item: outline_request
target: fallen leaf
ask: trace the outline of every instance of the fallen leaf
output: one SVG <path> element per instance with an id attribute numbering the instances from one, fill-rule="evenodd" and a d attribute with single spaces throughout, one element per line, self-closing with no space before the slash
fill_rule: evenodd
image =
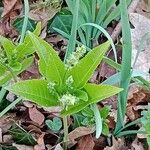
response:
<path id="1" fill-rule="evenodd" d="M 38 144 L 34 146 L 34 150 L 45 150 L 44 138 L 45 134 L 46 133 L 42 133 L 38 139 L 37 142 Z"/>
<path id="2" fill-rule="evenodd" d="M 136 84 L 132 84 L 129 89 L 128 100 L 127 111 L 126 113 L 128 118 L 133 121 L 133 120 L 138 119 L 141 115 L 141 110 L 145 109 L 145 105 L 143 104 L 146 104 L 150 102 L 150 91 L 143 88 L 143 87 Z"/>
<path id="3" fill-rule="evenodd" d="M 137 5 L 136 10 L 137 13 L 142 15 L 150 19 L 150 12 L 149 14 L 150 6 L 149 8 L 148 4 L 145 3 L 145 0 L 140 0 L 139 4 Z"/>
<path id="4" fill-rule="evenodd" d="M 7 134 L 5 135 L 3 135 L 3 142 L 9 144 L 11 144 L 13 141 L 13 137 L 11 135 Z"/>
<path id="5" fill-rule="evenodd" d="M 88 135 L 84 136 L 80 139 L 76 148 L 76 150 L 93 150 L 95 144 L 91 135 Z"/>
<path id="6" fill-rule="evenodd" d="M 53 0 L 48 2 L 46 1 L 41 0 L 37 1 L 36 3 L 34 3 L 30 6 L 31 8 L 29 15 L 30 18 L 36 21 L 41 21 L 42 23 L 42 28 L 43 28 L 47 25 L 47 21 L 53 18 L 56 13 L 60 10 L 62 1 L 60 0 L 56 2 L 54 1 Z M 56 3 L 56 6 L 55 4 Z"/>
<path id="7" fill-rule="evenodd" d="M 72 146 L 77 143 L 75 140 L 80 137 L 90 134 L 94 132 L 94 129 L 92 128 L 83 127 L 79 127 L 77 128 L 71 132 L 70 132 L 68 136 L 69 138 L 69 144 L 67 145 L 71 145 L 68 147 Z"/>
<path id="8" fill-rule="evenodd" d="M 15 99 L 15 94 L 14 94 L 10 92 L 9 92 L 6 97 L 7 100 L 11 102 L 13 102 Z"/>
<path id="9" fill-rule="evenodd" d="M 113 143 L 111 147 L 108 147 L 108 145 L 105 149 L 104 147 L 104 150 L 124 150 L 125 148 L 124 144 L 124 140 L 121 138 L 120 137 L 117 141 L 113 136 Z"/>
<path id="10" fill-rule="evenodd" d="M 8 114 L 3 116 L 0 118 L 0 128 L 2 129 L 2 133 L 4 133 L 8 132 L 8 130 L 12 125 L 14 122 L 16 118 L 15 119 L 16 115 L 17 114 L 10 114 L 6 113 Z"/>
<path id="11" fill-rule="evenodd" d="M 19 15 L 22 9 L 22 1 L 20 0 L 3 0 L 4 7 L 3 11 L 2 16 L 4 20 L 9 20 L 7 19 L 11 20 L 15 18 Z"/>
<path id="12" fill-rule="evenodd" d="M 14 146 L 19 150 L 33 150 L 35 149 L 31 146 L 23 145 L 16 144 L 15 143 L 11 144 Z"/>
<path id="13" fill-rule="evenodd" d="M 45 119 L 44 115 L 39 111 L 38 111 L 36 107 L 35 106 L 31 108 L 29 108 L 29 116 L 31 120 L 35 122 L 39 125 L 42 125 Z"/>
<path id="14" fill-rule="evenodd" d="M 150 20 L 147 18 L 139 14 L 135 13 L 130 13 L 129 17 L 130 19 L 131 24 L 134 26 L 134 29 L 131 29 L 132 41 L 132 59 L 132 64 L 134 61 L 138 50 L 141 45 L 141 41 L 146 34 L 148 34 L 150 30 Z M 150 50 L 149 52 L 150 46 L 150 36 L 147 36 L 145 40 L 144 38 L 144 45 L 142 50 L 139 55 L 138 59 L 134 67 L 134 69 L 139 70 L 148 74 L 145 78 L 149 80 L 150 80 L 150 72 L 149 74 L 150 66 Z"/>
<path id="15" fill-rule="evenodd" d="M 139 142 L 137 138 L 136 138 L 131 145 L 131 150 L 144 150 L 144 148 L 141 142 Z"/>

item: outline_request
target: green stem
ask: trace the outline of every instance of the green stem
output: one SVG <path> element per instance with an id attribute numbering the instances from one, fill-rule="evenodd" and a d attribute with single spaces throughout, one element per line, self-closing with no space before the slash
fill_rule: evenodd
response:
<path id="1" fill-rule="evenodd" d="M 28 23 L 29 7 L 29 3 L 28 0 L 24 0 L 24 4 L 25 8 L 24 6 L 25 10 L 24 19 L 21 35 L 20 42 L 21 44 L 24 40 L 24 38 L 25 36 Z"/>
<path id="2" fill-rule="evenodd" d="M 67 116 L 64 116 L 63 119 L 64 133 L 64 150 L 67 150 L 67 147 L 68 143 L 67 145 L 68 141 L 68 127 Z"/>
<path id="3" fill-rule="evenodd" d="M 8 106 L 0 113 L 0 117 L 1 117 L 5 114 L 13 107 L 23 99 L 20 97 L 18 98 L 14 101 Z"/>

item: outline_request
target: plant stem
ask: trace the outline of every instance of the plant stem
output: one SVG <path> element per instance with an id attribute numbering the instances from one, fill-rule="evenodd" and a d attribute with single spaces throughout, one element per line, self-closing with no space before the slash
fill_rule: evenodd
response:
<path id="1" fill-rule="evenodd" d="M 0 117 L 1 117 L 5 114 L 13 107 L 23 99 L 20 97 L 18 98 L 14 101 L 8 106 L 0 113 Z"/>
<path id="2" fill-rule="evenodd" d="M 25 36 L 28 23 L 29 7 L 29 3 L 28 0 L 24 0 L 24 9 L 25 13 L 24 16 L 24 20 L 21 34 L 20 42 L 18 43 L 22 43 L 24 39 Z"/>
<path id="3" fill-rule="evenodd" d="M 67 147 L 68 143 L 67 145 L 68 141 L 68 129 L 67 116 L 64 116 L 63 119 L 64 133 L 64 150 L 67 150 Z"/>

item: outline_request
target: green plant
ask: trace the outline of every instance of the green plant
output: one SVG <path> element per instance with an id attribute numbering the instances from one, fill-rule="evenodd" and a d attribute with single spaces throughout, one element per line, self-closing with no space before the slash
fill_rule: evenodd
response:
<path id="1" fill-rule="evenodd" d="M 5 95 L 7 91 L 4 88 L 13 78 L 16 83 L 17 79 L 17 75 L 18 75 L 28 67 L 30 66 L 33 60 L 33 55 L 32 55 L 35 51 L 33 47 L 32 48 L 32 43 L 31 43 L 28 35 L 26 35 L 26 36 L 23 43 L 14 43 L 10 40 L 4 37 L 0 36 L 0 44 L 1 48 L 0 49 L 1 52 L 0 57 L 0 86 L 2 86 L 0 93 L 0 102 L 3 100 Z M 8 106 L 0 113 L 0 117 L 2 116 L 14 106 L 19 102 L 20 102 L 22 98 L 20 97 L 19 97 Z M 37 35 L 39 35 L 41 31 L 41 25 L 42 24 L 38 23 L 33 33 Z"/>
<path id="2" fill-rule="evenodd" d="M 76 22 L 78 26 L 78 27 L 86 23 L 93 23 L 99 25 L 104 28 L 106 28 L 110 22 L 120 16 L 120 10 L 119 12 L 120 6 L 115 4 L 117 0 L 110 0 L 112 1 L 104 0 L 92 0 L 94 1 L 88 0 L 81 0 L 80 3 L 79 7 L 79 11 L 75 10 L 77 9 L 73 7 L 76 6 L 77 6 L 75 0 L 66 0 L 67 6 L 68 4 L 68 9 L 70 10 L 73 15 L 73 18 L 78 12 L 78 22 Z M 86 26 L 79 28 L 78 31 L 78 35 L 82 43 L 83 44 L 90 48 L 93 48 L 94 41 L 97 40 L 101 32 L 97 29 L 91 26 L 86 27 Z M 70 33 L 67 33 L 66 26 L 68 26 L 65 21 L 62 20 L 62 22 L 57 22 L 61 25 L 60 26 L 56 25 L 56 23 L 51 25 L 56 31 L 64 36 L 66 32 L 68 35 Z M 132 0 L 127 0 L 128 5 L 131 1 Z M 64 14 L 60 16 L 62 17 L 66 15 Z M 65 14 L 68 15 L 68 12 Z M 57 16 L 56 19 L 58 19 Z M 61 30 L 62 32 L 59 31 Z"/>
<path id="3" fill-rule="evenodd" d="M 123 45 L 122 63 L 121 74 L 120 87 L 124 89 L 119 95 L 118 100 L 118 105 L 117 122 L 116 127 L 114 133 L 115 134 L 117 134 L 118 130 L 120 130 L 124 125 L 124 120 L 126 111 L 127 97 L 129 85 L 131 78 L 131 54 L 132 50 L 131 35 L 130 27 L 127 10 L 127 5 L 126 0 L 121 0 L 120 3 L 121 7 L 120 12 L 121 10 L 121 21 L 122 27 Z"/>
<path id="4" fill-rule="evenodd" d="M 53 120 L 46 120 L 45 122 L 49 129 L 50 129 L 54 132 L 57 133 L 62 127 L 62 122 L 60 118 L 56 117 L 54 117 Z"/>
<path id="5" fill-rule="evenodd" d="M 61 113 L 62 116 L 67 116 L 76 113 L 80 111 L 90 104 L 95 103 L 113 95 L 119 93 L 122 89 L 115 87 L 107 85 L 98 85 L 87 83 L 96 68 L 99 64 L 108 48 L 110 44 L 107 42 L 97 47 L 92 50 L 84 57 L 80 61 L 73 56 L 78 56 L 78 55 L 82 56 L 85 52 L 85 48 L 78 48 L 76 52 L 75 52 L 67 59 L 65 64 L 61 61 L 57 54 L 51 46 L 43 40 L 31 33 L 29 33 L 30 39 L 33 45 L 37 51 L 36 51 L 40 58 L 39 65 L 39 72 L 43 75 L 43 79 L 37 80 L 30 80 L 18 82 L 11 86 L 6 88 L 10 91 L 16 94 L 26 98 L 42 106 L 50 107 L 53 106 L 60 106 L 62 110 Z M 68 140 L 66 133 L 64 136 L 66 136 L 65 140 Z M 67 127 L 66 118 L 64 121 Z"/>
<path id="6" fill-rule="evenodd" d="M 143 111 L 142 113 L 143 117 L 141 118 L 141 122 L 143 126 L 146 133 L 147 138 L 147 142 L 150 148 L 150 103 L 148 106 L 148 110 L 147 111 Z"/>
<path id="7" fill-rule="evenodd" d="M 31 41 L 30 43 L 29 37 L 27 34 L 26 36 L 23 43 L 17 44 L 19 43 L 14 43 L 10 40 L 4 37 L 0 36 L 0 73 L 1 78 L 0 79 L 0 84 L 1 86 L 8 82 L 9 81 L 13 78 L 16 82 L 16 76 L 26 69 L 26 68 L 30 66 L 33 60 L 33 55 L 32 55 L 35 51 L 33 47 Z M 41 31 L 41 27 L 40 23 L 39 23 L 36 28 L 34 32 L 33 33 L 37 35 L 39 35 Z"/>
<path id="8" fill-rule="evenodd" d="M 87 127 L 95 125 L 96 122 L 95 121 L 94 113 L 92 108 L 91 107 L 87 107 L 85 108 L 81 111 L 75 114 L 73 114 L 74 122 L 75 120 L 74 127 L 75 128 L 81 126 L 87 126 Z M 109 128 L 107 124 L 108 122 L 107 118 L 109 114 L 110 109 L 111 108 L 106 106 L 102 108 L 99 111 L 100 115 L 102 119 L 102 134 L 107 136 L 109 133 Z"/>

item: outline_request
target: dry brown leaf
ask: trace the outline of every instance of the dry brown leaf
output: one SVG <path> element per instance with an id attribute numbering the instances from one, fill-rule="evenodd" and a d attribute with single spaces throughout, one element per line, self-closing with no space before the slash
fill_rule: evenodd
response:
<path id="1" fill-rule="evenodd" d="M 132 34 L 132 44 L 133 48 L 132 53 L 132 61 L 134 62 L 136 55 L 141 43 L 142 38 L 147 34 L 149 33 L 150 29 L 150 20 L 147 18 L 139 14 L 135 13 L 130 13 L 129 18 L 130 16 L 130 21 L 134 27 L 135 28 L 131 30 Z M 150 40 L 150 36 L 147 36 L 146 40 L 144 40 L 145 43 L 143 51 L 140 54 L 137 61 L 135 66 L 134 69 L 140 70 L 147 73 L 148 74 L 150 69 Z M 147 75 L 146 79 L 150 80 L 150 73 L 149 75 Z"/>
<path id="2" fill-rule="evenodd" d="M 150 19 L 150 13 L 149 12 L 150 8 L 145 2 L 145 0 L 140 0 L 140 1 L 136 9 L 136 11 L 137 13 L 142 15 Z"/>
<path id="3" fill-rule="evenodd" d="M 38 139 L 37 142 L 38 144 L 34 146 L 34 150 L 45 150 L 45 146 L 44 139 L 45 133 L 42 133 Z"/>
<path id="4" fill-rule="evenodd" d="M 110 147 L 107 146 L 104 150 L 121 150 L 125 149 L 124 142 L 124 140 L 120 138 L 117 140 L 113 137 L 113 145 Z"/>
<path id="5" fill-rule="evenodd" d="M 145 109 L 145 105 L 143 104 L 148 104 L 146 103 L 150 102 L 150 91 L 145 89 L 143 89 L 143 87 L 138 86 L 140 85 L 132 84 L 129 89 L 128 100 L 127 112 L 126 113 L 129 119 L 133 121 L 134 120 L 140 117 L 141 113 L 141 110 Z"/>
<path id="6" fill-rule="evenodd" d="M 34 150 L 34 148 L 32 146 L 22 145 L 17 144 L 13 143 L 12 145 L 18 149 L 19 150 Z"/>
<path id="7" fill-rule="evenodd" d="M 131 150 L 144 150 L 144 148 L 141 142 L 139 142 L 137 138 L 133 141 L 133 142 L 131 146 Z"/>
<path id="8" fill-rule="evenodd" d="M 83 137 L 79 140 L 76 150 L 93 150 L 95 144 L 91 135 L 87 135 Z"/>
<path id="9" fill-rule="evenodd" d="M 0 128 L 2 129 L 2 133 L 6 133 L 10 127 L 11 127 L 15 120 L 16 114 L 10 114 L 6 113 L 8 114 L 3 116 L 0 118 Z"/>
<path id="10" fill-rule="evenodd" d="M 10 145 L 13 141 L 13 137 L 11 135 L 7 134 L 5 135 L 3 135 L 3 142 L 9 144 L 10 142 Z"/>
<path id="11" fill-rule="evenodd" d="M 60 10 L 61 6 L 62 5 L 58 5 L 56 8 L 51 5 L 47 6 L 45 4 L 41 4 L 43 3 L 43 0 L 38 0 L 37 2 L 32 4 L 31 7 L 31 9 L 29 15 L 30 18 L 37 21 L 41 21 L 42 23 L 42 27 L 43 29 L 46 25 L 48 20 L 52 19 L 56 13 Z M 53 2 L 54 1 L 50 2 L 53 3 Z"/>
<path id="12" fill-rule="evenodd" d="M 29 115 L 30 119 L 38 124 L 38 125 L 42 125 L 43 121 L 44 123 L 45 118 L 43 114 L 39 111 L 38 111 L 36 107 L 32 107 L 34 108 L 29 108 Z"/>
<path id="13" fill-rule="evenodd" d="M 3 0 L 4 7 L 3 11 L 2 16 L 4 19 L 5 20 L 7 20 L 9 18 L 11 20 L 15 18 L 20 14 L 22 7 L 22 1 L 20 0 Z"/>
<path id="14" fill-rule="evenodd" d="M 69 138 L 69 145 L 71 146 L 77 143 L 75 140 L 80 137 L 90 134 L 94 132 L 94 129 L 92 128 L 83 127 L 79 127 L 77 128 L 71 132 L 70 132 L 68 136 Z"/>

